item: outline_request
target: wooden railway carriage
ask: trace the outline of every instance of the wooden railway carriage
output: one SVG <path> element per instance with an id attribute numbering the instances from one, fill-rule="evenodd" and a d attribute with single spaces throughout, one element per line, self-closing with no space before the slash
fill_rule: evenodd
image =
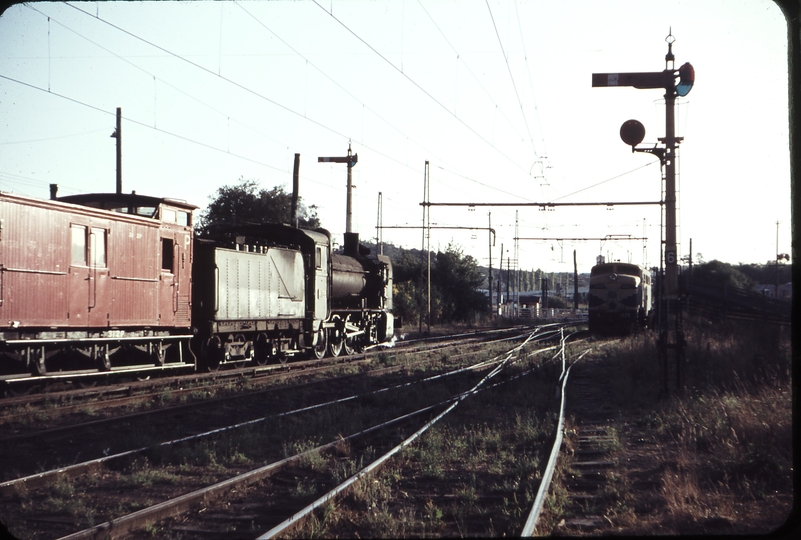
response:
<path id="1" fill-rule="evenodd" d="M 166 362 L 194 364 L 188 348 L 191 331 L 192 212 L 196 207 L 179 201 L 128 194 L 82 194 L 44 201 L 0 192 L 0 371 L 5 374 L 26 371 L 38 375 L 51 371 L 92 367 L 107 371 L 117 366 L 116 359 L 124 356 L 128 362 L 162 365 Z M 116 355 L 122 348 L 135 354 Z"/>
<path id="2" fill-rule="evenodd" d="M 628 332 L 638 327 L 645 327 L 652 314 L 652 299 L 651 277 L 648 271 L 634 264 L 615 262 L 611 263 L 599 263 L 591 269 L 588 316 L 590 330 L 594 332 L 607 333 L 615 333 Z"/>

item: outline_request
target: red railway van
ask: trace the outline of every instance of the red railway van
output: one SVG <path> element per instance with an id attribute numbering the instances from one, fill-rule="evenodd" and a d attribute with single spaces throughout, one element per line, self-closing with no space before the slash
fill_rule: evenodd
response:
<path id="1" fill-rule="evenodd" d="M 192 212 L 196 207 L 181 201 L 130 194 L 83 194 L 43 200 L 0 192 L 0 374 L 27 373 L 38 375 L 60 371 L 91 368 L 105 371 L 132 364 L 192 363 L 188 343 L 191 333 Z"/>

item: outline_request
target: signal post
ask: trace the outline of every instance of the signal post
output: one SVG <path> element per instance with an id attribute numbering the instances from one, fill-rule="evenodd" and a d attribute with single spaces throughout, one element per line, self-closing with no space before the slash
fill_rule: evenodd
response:
<path id="1" fill-rule="evenodd" d="M 645 152 L 655 154 L 661 160 L 665 181 L 665 193 L 664 197 L 665 223 L 664 254 L 662 260 L 665 266 L 664 275 L 660 282 L 659 325 L 659 351 L 663 382 L 663 391 L 667 392 L 670 366 L 668 362 L 669 351 L 673 351 L 676 386 L 680 390 L 682 386 L 682 371 L 684 340 L 681 325 L 681 307 L 679 301 L 677 241 L 676 236 L 676 210 L 675 171 L 676 151 L 683 138 L 675 136 L 675 102 L 677 96 L 687 96 L 694 83 L 694 69 L 688 62 L 675 70 L 672 48 L 675 39 L 670 33 L 666 39 L 668 51 L 665 57 L 665 69 L 660 72 L 616 73 L 592 73 L 592 87 L 628 86 L 640 89 L 664 89 L 666 108 L 666 136 L 658 139 L 663 147 L 638 148 L 645 135 L 645 127 L 638 120 L 630 120 L 621 125 L 620 134 L 624 142 L 632 147 L 632 152 Z"/>

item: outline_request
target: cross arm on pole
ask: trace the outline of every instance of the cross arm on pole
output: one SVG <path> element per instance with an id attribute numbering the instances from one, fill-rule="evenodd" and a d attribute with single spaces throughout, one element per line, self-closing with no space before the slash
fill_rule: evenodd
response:
<path id="1" fill-rule="evenodd" d="M 540 203 L 536 202 L 524 203 L 519 202 L 485 203 L 440 203 L 427 201 L 419 203 L 422 206 L 465 206 L 469 207 L 486 206 L 494 206 L 503 207 L 507 206 L 516 207 L 539 207 L 543 208 L 561 206 L 605 206 L 628 205 L 662 205 L 665 201 L 645 201 L 601 202 L 592 202 Z"/>

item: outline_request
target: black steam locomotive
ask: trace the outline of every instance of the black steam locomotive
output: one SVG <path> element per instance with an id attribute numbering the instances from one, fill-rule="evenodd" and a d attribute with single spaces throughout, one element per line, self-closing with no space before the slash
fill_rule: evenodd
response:
<path id="1" fill-rule="evenodd" d="M 196 240 L 193 279 L 195 288 L 193 312 L 201 346 L 201 365 L 213 368 L 224 362 L 255 361 L 260 364 L 308 351 L 318 358 L 348 354 L 391 339 L 394 332 L 392 309 L 392 264 L 387 256 L 368 257 L 369 251 L 359 244 L 357 233 L 345 233 L 344 254 L 333 253 L 330 233 L 324 229 L 306 230 L 273 224 L 218 228 L 210 239 Z"/>

